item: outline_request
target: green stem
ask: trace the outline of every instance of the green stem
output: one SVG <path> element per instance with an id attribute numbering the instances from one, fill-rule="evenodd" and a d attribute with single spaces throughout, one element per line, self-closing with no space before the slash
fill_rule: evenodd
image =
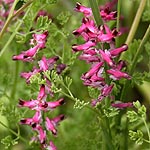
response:
<path id="1" fill-rule="evenodd" d="M 106 150 L 114 150 L 114 146 L 112 142 L 111 136 L 110 135 L 108 130 L 107 132 L 107 127 L 106 127 L 108 122 L 106 120 L 106 126 L 104 123 L 102 119 L 101 118 L 101 122 L 100 122 L 103 133 L 103 137 L 105 142 L 106 148 Z"/>
<path id="2" fill-rule="evenodd" d="M 60 92 L 67 97 L 75 102 L 76 102 L 76 99 L 72 96 L 71 95 L 73 94 L 70 95 L 66 93 L 61 90 Z M 94 109 L 87 105 L 85 105 L 85 107 L 91 110 L 100 115 L 99 111 L 98 111 L 95 109 Z"/>
<path id="3" fill-rule="evenodd" d="M 5 23 L 3 28 L 2 29 L 0 33 L 0 39 L 1 39 L 7 28 L 9 24 L 12 19 L 12 18 L 16 4 L 17 4 L 18 0 L 15 0 L 10 10 L 9 15 Z"/>
<path id="4" fill-rule="evenodd" d="M 150 144 L 150 141 L 149 141 L 145 139 L 142 140 L 145 141 L 145 142 Z"/>
<path id="5" fill-rule="evenodd" d="M 8 129 L 11 133 L 20 138 L 23 142 L 27 143 L 26 139 L 25 139 L 17 133 L 15 132 L 3 123 L 0 121 L 0 124 L 4 127 Z"/>
<path id="6" fill-rule="evenodd" d="M 148 136 L 149 140 L 150 143 L 150 133 L 149 129 L 145 120 L 145 118 L 142 118 L 143 121 L 146 129 L 147 131 Z"/>
<path id="7" fill-rule="evenodd" d="M 15 97 L 16 90 L 17 88 L 17 82 L 18 84 L 17 80 L 18 82 L 19 72 L 19 62 L 17 60 L 16 64 L 15 68 L 16 66 L 15 71 L 15 75 L 14 75 L 15 77 L 14 82 L 12 88 L 11 94 L 11 98 L 14 99 Z"/>
<path id="8" fill-rule="evenodd" d="M 146 1 L 148 0 L 141 0 L 141 3 L 140 4 L 137 12 L 135 18 L 133 22 L 128 36 L 126 42 L 127 45 L 129 45 L 134 37 L 135 33 L 137 30 L 138 24 L 139 26 L 140 19 L 142 15 L 144 8 L 146 4 Z"/>
<path id="9" fill-rule="evenodd" d="M 137 30 L 140 20 L 141 17 L 145 6 L 146 5 L 146 1 L 148 0 L 141 0 L 141 2 L 135 17 L 130 30 L 129 34 L 125 43 L 128 45 L 131 43 Z M 120 59 L 124 58 L 123 57 L 123 53 L 124 54 L 123 52 Z"/>
<path id="10" fill-rule="evenodd" d="M 121 5 L 121 0 L 118 0 L 117 9 L 117 26 L 116 24 L 117 31 L 119 31 L 120 23 L 120 19 Z M 119 38 L 116 38 L 116 47 L 120 46 L 119 45 Z"/>
<path id="11" fill-rule="evenodd" d="M 144 47 L 144 46 L 150 35 L 150 25 L 149 25 L 145 34 L 137 50 L 133 60 L 131 68 L 129 72 L 129 74 L 131 74 L 132 75 L 136 65 L 137 61 L 138 58 Z"/>
<path id="12" fill-rule="evenodd" d="M 139 48 L 138 48 L 136 53 L 133 59 L 132 65 L 130 71 L 129 69 L 129 74 L 132 75 L 136 66 L 137 62 L 137 60 L 140 54 L 143 49 L 144 45 L 148 39 L 150 34 L 150 25 L 149 25 L 145 34 L 140 44 Z M 127 92 L 126 91 L 128 88 L 130 82 L 128 79 L 123 87 L 121 95 L 120 100 L 124 101 L 125 96 Z"/>
<path id="13" fill-rule="evenodd" d="M 34 0 L 32 0 L 28 2 L 19 9 L 17 10 L 15 14 L 14 15 L 14 10 L 16 5 L 18 1 L 19 0 L 15 0 L 15 2 L 14 2 L 9 14 L 9 15 L 3 28 L 0 33 L 0 40 L 3 36 L 3 35 L 7 29 L 7 28 L 14 17 L 18 16 L 22 11 L 23 13 L 23 10 L 29 6 L 33 1 Z"/>
<path id="14" fill-rule="evenodd" d="M 98 27 L 101 23 L 101 20 L 99 7 L 97 1 L 98 0 L 89 0 L 90 6 L 92 9 L 93 15 L 97 25 Z"/>
<path id="15" fill-rule="evenodd" d="M 5 51 L 11 42 L 14 38 L 18 31 L 23 22 L 24 21 L 20 21 L 20 19 L 16 25 L 16 27 L 13 33 L 10 37 L 6 44 L 5 44 L 3 48 L 0 52 L 0 58 L 2 55 Z M 31 8 L 32 7 L 28 8 L 28 9 L 22 20 L 24 20 L 29 12 Z M 4 30 L 4 29 L 3 28 L 3 30 Z"/>

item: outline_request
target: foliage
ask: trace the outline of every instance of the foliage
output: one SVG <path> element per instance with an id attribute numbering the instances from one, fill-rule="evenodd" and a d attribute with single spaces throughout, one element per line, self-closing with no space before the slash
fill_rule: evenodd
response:
<path id="1" fill-rule="evenodd" d="M 143 0 L 143 4 L 141 1 L 118 1 L 114 0 L 110 1 L 85 1 L 81 4 L 76 1 L 62 0 L 16 0 L 9 2 L 3 0 L 0 9 L 0 102 L 0 149 L 19 150 L 50 149 L 55 150 L 55 145 L 58 149 L 73 150 L 93 150 L 102 149 L 107 150 L 126 149 L 149 149 L 150 145 L 150 129 L 149 116 L 150 94 L 144 85 L 150 85 L 150 42 L 149 38 L 150 30 L 150 15 L 149 13 L 150 5 L 149 1 Z M 145 6 L 143 10 L 138 11 L 141 3 Z M 126 12 L 130 12 L 134 16 L 129 17 Z M 132 20 L 137 13 L 139 19 Z M 101 67 L 98 66 L 100 62 L 104 62 Z M 131 29 L 132 24 L 136 32 Z M 46 140 L 42 141 L 44 137 L 46 133 Z M 51 120 L 46 123 L 47 117 Z M 126 45 L 123 43 L 128 43 L 128 50 Z M 15 56 L 19 57 L 17 62 Z M 111 74 L 112 69 L 115 73 Z M 44 92 L 41 90 L 44 86 Z M 37 113 L 38 117 L 33 115 Z M 38 49 L 34 49 L 37 45 Z M 122 51 L 118 53 L 121 48 Z M 93 44 L 91 47 L 88 45 Z"/>

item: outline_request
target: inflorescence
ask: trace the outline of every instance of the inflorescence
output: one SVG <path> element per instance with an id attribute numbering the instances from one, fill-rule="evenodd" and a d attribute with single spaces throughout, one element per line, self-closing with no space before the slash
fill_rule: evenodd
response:
<path id="1" fill-rule="evenodd" d="M 104 6 L 99 7 L 100 13 L 100 14 L 103 24 L 98 26 L 95 24 L 93 15 L 92 10 L 91 8 L 84 6 L 80 3 L 76 3 L 75 11 L 83 13 L 84 17 L 83 17 L 81 26 L 77 29 L 73 31 L 73 34 L 77 37 L 81 36 L 85 42 L 84 44 L 78 45 L 76 44 L 72 45 L 72 48 L 73 52 L 82 52 L 79 57 L 79 59 L 84 60 L 91 66 L 89 71 L 83 74 L 82 74 L 81 78 L 83 81 L 84 85 L 92 87 L 97 89 L 101 92 L 100 93 L 97 99 L 92 100 L 92 106 L 95 106 L 105 98 L 110 96 L 112 92 L 114 86 L 113 82 L 117 80 L 119 80 L 123 78 L 130 80 L 131 78 L 132 77 L 122 70 L 126 67 L 126 65 L 125 61 L 121 60 L 119 60 L 119 56 L 120 54 L 128 49 L 128 46 L 125 44 L 119 47 L 116 47 L 116 43 L 115 41 L 116 37 L 117 37 L 123 34 L 123 31 L 119 31 L 115 28 L 111 29 L 108 24 L 109 21 L 116 20 L 117 18 L 117 11 L 110 11 L 113 6 L 117 1 L 114 0 L 112 4 L 109 3 Z M 112 104 L 113 107 L 123 108 L 132 106 L 132 103 L 122 103 L 118 104 Z"/>
<path id="2" fill-rule="evenodd" d="M 47 101 L 47 98 L 48 94 L 52 97 L 54 97 L 54 94 L 51 88 L 52 83 L 51 82 L 44 74 L 43 72 L 50 71 L 56 69 L 56 72 L 59 74 L 65 69 L 66 65 L 64 64 L 56 64 L 59 59 L 58 55 L 50 58 L 46 58 L 44 55 L 40 61 L 38 61 L 38 68 L 33 66 L 33 70 L 30 72 L 23 72 L 21 73 L 21 77 L 25 78 L 27 84 L 30 84 L 31 80 L 34 75 L 41 74 L 42 77 L 45 82 L 45 84 L 41 83 L 39 92 L 37 98 L 38 99 L 31 99 L 27 101 L 22 99 L 19 99 L 19 107 L 26 107 L 35 112 L 32 118 L 25 118 L 21 119 L 20 123 L 22 124 L 31 126 L 33 131 L 36 131 L 37 135 L 37 136 L 32 138 L 34 142 L 35 141 L 39 141 L 42 149 L 56 150 L 56 146 L 54 145 L 52 141 L 48 141 L 47 134 L 48 131 L 52 131 L 50 132 L 55 136 L 57 135 L 57 131 L 56 126 L 65 118 L 63 114 L 56 116 L 58 117 L 52 118 L 52 119 L 47 116 L 46 117 L 46 113 L 51 111 L 55 109 L 55 108 L 64 104 L 64 100 L 65 99 L 61 98 L 55 101 Z M 32 46 L 29 50 L 23 51 L 18 55 L 13 56 L 12 59 L 15 60 L 21 60 L 21 61 L 33 63 L 35 60 L 37 53 L 44 48 L 45 48 L 46 40 L 48 35 L 48 31 L 46 31 L 42 33 L 33 34 L 33 39 L 30 40 L 30 45 L 33 45 Z"/>

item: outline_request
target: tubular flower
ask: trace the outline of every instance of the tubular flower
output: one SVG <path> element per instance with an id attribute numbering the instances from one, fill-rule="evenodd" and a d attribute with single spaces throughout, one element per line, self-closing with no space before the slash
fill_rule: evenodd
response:
<path id="1" fill-rule="evenodd" d="M 94 18 L 91 9 L 78 3 L 76 5 L 75 11 L 83 13 L 84 16 L 82 20 L 81 25 L 78 29 L 74 30 L 73 33 L 76 37 L 81 36 L 85 42 L 79 45 L 76 44 L 72 45 L 72 48 L 73 52 L 78 52 L 78 50 L 81 54 L 78 59 L 84 60 L 89 64 L 91 65 L 89 71 L 88 71 L 81 76 L 81 80 L 83 80 L 83 84 L 86 86 L 90 86 L 94 88 L 97 88 L 100 92 L 99 97 L 98 95 L 97 99 L 92 100 L 92 106 L 95 106 L 98 102 L 102 101 L 105 97 L 113 97 L 111 96 L 113 89 L 115 80 L 120 80 L 123 78 L 127 79 L 131 79 L 130 75 L 129 75 L 121 70 L 125 67 L 126 67 L 126 63 L 120 59 L 119 63 L 115 58 L 119 56 L 120 54 L 128 49 L 128 46 L 125 44 L 119 47 L 116 47 L 115 42 L 115 38 L 121 35 L 123 33 L 114 28 L 112 29 L 105 23 L 112 20 L 115 20 L 117 16 L 117 12 L 115 11 L 111 11 L 113 6 L 118 2 L 114 0 L 113 1 L 109 3 L 104 6 L 100 7 L 99 13 L 104 23 L 98 27 L 96 25 L 93 19 Z M 108 49 L 104 49 L 104 44 L 108 45 Z"/>
<path id="2" fill-rule="evenodd" d="M 133 107 L 133 103 L 129 102 L 125 103 L 120 102 L 116 103 L 112 103 L 111 106 L 117 108 L 121 109 L 129 107 Z"/>
<path id="3" fill-rule="evenodd" d="M 30 40 L 30 45 L 34 45 L 34 47 L 31 47 L 29 50 L 21 52 L 19 55 L 16 55 L 12 57 L 13 60 L 17 60 L 28 61 L 28 62 L 33 61 L 35 56 L 39 50 L 45 48 L 46 39 L 48 35 L 48 32 L 46 31 L 41 34 L 33 34 L 33 39 Z"/>

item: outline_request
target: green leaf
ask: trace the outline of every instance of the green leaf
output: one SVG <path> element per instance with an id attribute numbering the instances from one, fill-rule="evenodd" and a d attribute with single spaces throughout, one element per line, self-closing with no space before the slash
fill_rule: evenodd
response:
<path id="1" fill-rule="evenodd" d="M 81 109 L 85 106 L 89 104 L 89 102 L 85 102 L 80 100 L 81 99 L 75 98 L 75 102 L 74 107 L 76 109 Z"/>
<path id="2" fill-rule="evenodd" d="M 65 82 L 66 82 L 68 89 L 72 83 L 72 79 L 70 77 L 66 76 L 65 78 Z"/>
<path id="3" fill-rule="evenodd" d="M 111 118 L 109 117 L 113 117 L 119 114 L 119 110 L 118 109 L 113 107 L 109 107 L 108 109 L 104 109 L 104 113 L 107 117 Z"/>
<path id="4" fill-rule="evenodd" d="M 129 135 L 131 140 L 136 141 L 137 144 L 141 145 L 143 142 L 143 134 L 141 130 L 138 130 L 135 132 L 131 130 L 129 130 Z"/>
<path id="5" fill-rule="evenodd" d="M 150 20 L 150 8 L 148 8 L 143 12 L 142 21 L 145 22 L 149 22 Z"/>
<path id="6" fill-rule="evenodd" d="M 135 84 L 139 85 L 143 84 L 143 73 L 137 72 L 135 72 L 132 76 L 131 85 L 134 86 Z"/>
<path id="7" fill-rule="evenodd" d="M 41 30 L 47 30 L 48 29 L 50 24 L 51 24 L 52 20 L 47 17 L 49 16 L 42 16 L 38 17 L 36 24 L 36 29 Z"/>
<path id="8" fill-rule="evenodd" d="M 139 118 L 138 119 L 138 114 L 134 111 L 129 111 L 127 112 L 127 116 L 128 118 L 130 123 L 136 122 Z"/>
<path id="9" fill-rule="evenodd" d="M 24 44 L 26 41 L 26 34 L 16 34 L 16 35 L 15 39 L 16 37 L 16 42 L 22 44 Z"/>
<path id="10" fill-rule="evenodd" d="M 6 150 L 7 149 L 12 145 L 12 137 L 9 135 L 7 136 L 1 140 L 1 143 L 4 144 Z"/>
<path id="11" fill-rule="evenodd" d="M 67 11 L 65 12 L 61 12 L 57 17 L 57 19 L 61 25 L 63 25 L 67 23 L 71 15 L 71 13 Z"/>
<path id="12" fill-rule="evenodd" d="M 91 86 L 88 86 L 88 90 L 89 96 L 93 99 L 97 99 L 100 93 L 100 91 L 98 89 L 90 87 Z"/>
<path id="13" fill-rule="evenodd" d="M 138 109 L 137 110 L 142 107 L 141 106 L 141 105 L 139 101 L 135 101 L 137 102 L 133 102 L 134 107 Z"/>
<path id="14" fill-rule="evenodd" d="M 143 104 L 142 106 L 139 101 L 135 101 L 137 102 L 133 102 L 134 107 L 137 108 L 138 114 L 140 117 L 144 117 L 145 119 L 146 115 L 146 108 Z"/>
<path id="15" fill-rule="evenodd" d="M 133 59 L 138 48 L 140 44 L 141 40 L 135 40 L 130 44 L 128 49 L 124 55 L 124 59 L 130 64 L 132 63 Z M 128 65 L 129 69 L 131 66 L 132 65 Z M 139 61 L 138 60 L 138 62 L 139 62 Z"/>

